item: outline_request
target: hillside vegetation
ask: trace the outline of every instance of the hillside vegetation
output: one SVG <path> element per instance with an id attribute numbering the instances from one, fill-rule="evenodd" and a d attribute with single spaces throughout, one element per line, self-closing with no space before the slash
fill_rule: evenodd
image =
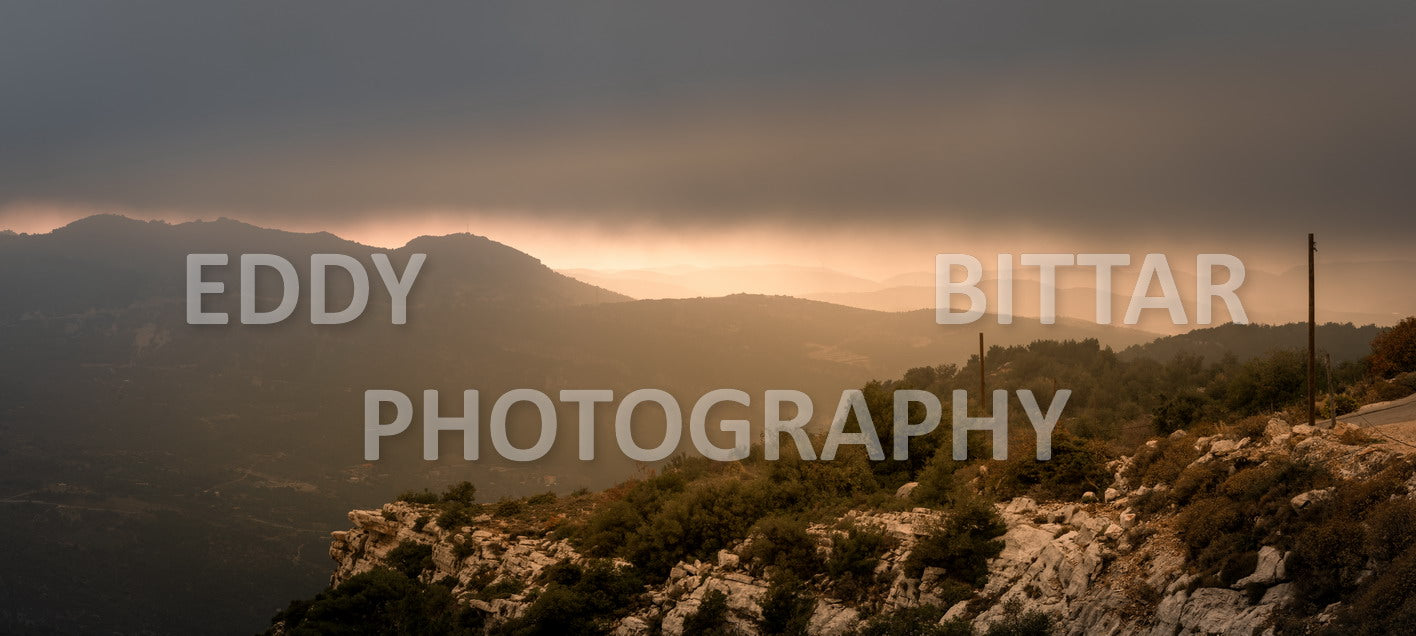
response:
<path id="1" fill-rule="evenodd" d="M 1011 438 L 1018 446 L 1007 461 L 950 459 L 945 428 L 913 440 L 910 460 L 874 462 L 855 452 L 830 462 L 749 459 L 728 464 L 683 457 L 607 491 L 474 503 L 470 484 L 440 495 L 417 491 L 380 510 L 350 513 L 357 529 L 335 534 L 336 586 L 313 600 L 295 602 L 277 617 L 272 633 L 326 633 L 372 621 L 392 632 L 534 634 L 559 632 L 678 633 L 1040 634 L 1181 629 L 1210 634 L 1243 625 L 1289 633 L 1385 633 L 1416 618 L 1406 601 L 1416 577 L 1412 460 L 1348 424 L 1330 432 L 1296 425 L 1306 361 L 1284 349 L 1244 361 L 1180 355 L 1166 361 L 1118 355 L 1094 342 L 1040 342 L 988 351 L 989 388 L 1031 388 L 1043 400 L 1060 387 L 1075 391 L 1047 463 L 1032 459 L 1030 427 L 1019 421 Z M 943 397 L 977 383 L 977 359 L 965 365 L 916 368 L 897 379 L 865 386 L 877 428 L 888 432 L 891 390 L 926 389 Z M 1380 377 L 1358 360 L 1334 369 L 1335 402 L 1359 404 L 1416 392 L 1415 368 Z M 986 440 L 971 440 L 971 457 L 985 457 Z"/>

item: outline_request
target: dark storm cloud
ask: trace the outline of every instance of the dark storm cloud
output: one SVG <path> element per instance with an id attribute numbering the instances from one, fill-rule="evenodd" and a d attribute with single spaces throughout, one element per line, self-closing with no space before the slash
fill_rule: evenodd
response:
<path id="1" fill-rule="evenodd" d="M 852 219 L 986 218 L 1035 225 L 1059 221 L 1107 229 L 1136 216 L 1265 226 L 1279 219 L 1361 221 L 1407 230 L 1416 187 L 1415 11 L 1405 4 L 1077 3 L 732 3 L 515 3 L 420 5 L 417 9 L 359 3 L 7 3 L 0 17 L 0 203 L 37 201 L 315 219 L 446 208 L 692 224 L 772 217 L 821 221 Z"/>

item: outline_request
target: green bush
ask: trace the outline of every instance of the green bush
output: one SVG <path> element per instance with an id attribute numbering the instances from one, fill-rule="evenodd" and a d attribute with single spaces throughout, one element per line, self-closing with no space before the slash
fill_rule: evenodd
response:
<path id="1" fill-rule="evenodd" d="M 521 501 L 515 499 L 503 498 L 496 505 L 494 509 L 495 515 L 501 517 L 510 517 L 515 516 L 521 513 L 523 509 L 523 505 Z"/>
<path id="2" fill-rule="evenodd" d="M 1081 439 L 1062 429 L 1053 434 L 1051 459 L 1046 461 L 1037 460 L 1034 455 L 1014 455 L 1003 464 L 994 487 L 1000 497 L 1007 498 L 1026 495 L 1045 500 L 1079 500 L 1085 491 L 1101 492 L 1111 482 L 1111 474 L 1106 465 L 1110 455 L 1099 441 Z"/>
<path id="3" fill-rule="evenodd" d="M 1201 464 L 1194 464 L 1188 467 L 1175 479 L 1173 487 L 1164 495 L 1168 500 L 1180 505 L 1184 505 L 1195 499 L 1211 495 L 1229 476 L 1227 467 L 1220 462 L 1208 462 Z"/>
<path id="4" fill-rule="evenodd" d="M 981 587 L 986 581 L 988 573 L 987 562 L 1002 551 L 1003 541 L 996 539 L 1006 531 L 1006 525 L 991 504 L 976 498 L 969 498 L 958 503 L 940 527 L 918 541 L 904 563 L 904 572 L 911 577 L 919 577 L 927 566 L 944 568 L 946 578 L 961 582 L 975 588 Z"/>
<path id="5" fill-rule="evenodd" d="M 1177 430 L 1188 428 L 1199 421 L 1205 414 L 1210 402 L 1203 394 L 1194 389 L 1186 389 L 1177 394 L 1169 396 L 1162 396 L 1162 403 L 1152 411 L 1154 425 L 1158 434 L 1167 435 Z"/>
<path id="6" fill-rule="evenodd" d="M 1177 533 L 1187 548 L 1190 559 L 1199 562 L 1202 568 L 1211 566 L 1227 552 L 1231 542 L 1220 541 L 1226 536 L 1243 530 L 1250 519 L 1238 504 L 1225 497 L 1213 497 L 1195 502 L 1186 507 L 1177 518 L 1176 525 Z"/>
<path id="7" fill-rule="evenodd" d="M 1296 589 L 1301 598 L 1319 607 L 1338 599 L 1354 585 L 1366 561 L 1362 548 L 1362 527 L 1350 518 L 1334 517 L 1304 529 L 1295 540 L 1292 557 L 1289 562 L 1289 570 L 1296 584 Z"/>
<path id="8" fill-rule="evenodd" d="M 910 498 L 916 505 L 946 507 L 954 502 L 959 485 L 954 475 L 955 470 L 962 466 L 962 462 L 956 462 L 952 459 L 951 448 L 945 447 L 938 450 L 916 477 L 917 485 L 910 494 Z"/>
<path id="9" fill-rule="evenodd" d="M 620 536 L 621 554 L 651 575 L 663 576 L 680 560 L 707 559 L 738 542 L 758 519 L 775 510 L 768 503 L 769 490 L 765 484 L 747 484 L 741 481 L 709 480 L 705 483 L 696 484 L 666 501 L 659 510 L 646 518 L 626 536 Z"/>
<path id="10" fill-rule="evenodd" d="M 827 578 L 838 596 L 847 600 L 859 600 L 865 597 L 874 585 L 876 577 L 875 570 L 882 556 L 891 546 L 891 539 L 881 532 L 853 526 L 846 533 L 835 538 L 830 555 L 826 562 Z"/>
<path id="11" fill-rule="evenodd" d="M 565 561 L 547 568 L 542 575 L 547 583 L 545 589 L 521 615 L 494 628 L 491 633 L 516 635 L 605 633 L 612 629 L 617 620 L 634 609 L 636 599 L 642 594 L 643 585 L 636 572 L 628 568 L 618 568 L 606 561 L 596 559 L 583 566 Z"/>
<path id="12" fill-rule="evenodd" d="M 456 560 L 461 561 L 477 554 L 477 547 L 472 541 L 464 539 L 453 542 L 452 554 Z"/>
<path id="13" fill-rule="evenodd" d="M 771 582 L 761 601 L 762 616 L 759 625 L 763 633 L 796 636 L 805 636 L 808 632 L 809 621 L 815 609 L 815 600 L 809 589 L 798 579 L 788 574 L 779 574 Z"/>
<path id="14" fill-rule="evenodd" d="M 1036 610 L 1024 611 L 1021 601 L 1015 597 L 1004 603 L 1004 617 L 990 626 L 984 636 L 1047 636 L 1052 633 L 1053 625 L 1053 619 L 1047 614 Z"/>
<path id="15" fill-rule="evenodd" d="M 685 618 L 683 625 L 683 634 L 702 634 L 706 636 L 730 636 L 734 633 L 728 620 L 728 613 L 729 609 L 726 594 L 719 590 L 714 589 L 707 592 L 704 596 L 697 610 Z"/>
<path id="16" fill-rule="evenodd" d="M 416 579 L 423 571 L 432 567 L 432 546 L 405 540 L 387 554 L 385 561 L 390 568 L 412 579 Z"/>
<path id="17" fill-rule="evenodd" d="M 777 568 L 791 573 L 797 577 L 806 580 L 816 573 L 820 565 L 815 538 L 807 532 L 805 522 L 792 518 L 780 516 L 769 516 L 758 521 L 749 533 L 751 537 L 745 554 L 759 571 L 766 568 Z"/>
<path id="18" fill-rule="evenodd" d="M 1416 625 L 1416 579 L 1416 549 L 1409 549 L 1388 565 L 1380 570 L 1357 590 L 1347 605 L 1339 611 L 1336 627 L 1339 633 L 1379 636 L 1389 634 L 1408 633 L 1412 625 Z"/>
<path id="19" fill-rule="evenodd" d="M 1323 413 L 1323 417 L 1332 417 L 1338 415 L 1344 415 L 1352 412 L 1358 409 L 1361 405 L 1355 397 L 1347 394 L 1340 394 L 1335 396 L 1332 400 L 1324 404 Z"/>
<path id="20" fill-rule="evenodd" d="M 437 525 L 448 532 L 457 532 L 463 527 L 471 524 L 471 516 L 468 507 L 460 504 L 449 504 L 443 506 L 437 518 Z"/>
<path id="21" fill-rule="evenodd" d="M 961 618 L 940 623 L 947 608 L 931 605 L 924 605 L 915 607 L 903 608 L 875 616 L 864 622 L 856 631 L 857 636 L 971 636 L 975 633 L 970 622 Z"/>
<path id="22" fill-rule="evenodd" d="M 1380 561 L 1392 561 L 1416 544 L 1416 502 L 1405 498 L 1388 500 L 1375 506 L 1365 520 L 1366 532 L 1365 536 L 1367 553 Z"/>
<path id="23" fill-rule="evenodd" d="M 406 491 L 398 495 L 397 500 L 401 502 L 424 505 L 429 505 L 437 503 L 440 496 L 426 489 L 415 491 Z"/>
<path id="24" fill-rule="evenodd" d="M 464 481 L 448 486 L 441 496 L 441 501 L 466 506 L 472 505 L 475 501 L 476 489 L 475 485 L 468 481 Z"/>
<path id="25" fill-rule="evenodd" d="M 332 589 L 321 593 L 310 601 L 296 601 L 286 610 L 276 615 L 272 622 L 284 624 L 283 633 L 293 636 L 311 636 L 377 634 L 423 635 L 434 636 L 471 635 L 481 632 L 483 617 L 456 600 L 448 587 L 438 584 L 424 584 L 390 569 L 378 568 L 354 576 Z"/>
<path id="26" fill-rule="evenodd" d="M 1185 468 L 1202 454 L 1194 448 L 1195 440 L 1190 434 L 1156 440 L 1154 445 L 1144 445 L 1137 450 L 1130 465 L 1127 469 L 1126 476 L 1129 482 L 1138 486 L 1153 486 L 1157 484 L 1173 484 Z"/>

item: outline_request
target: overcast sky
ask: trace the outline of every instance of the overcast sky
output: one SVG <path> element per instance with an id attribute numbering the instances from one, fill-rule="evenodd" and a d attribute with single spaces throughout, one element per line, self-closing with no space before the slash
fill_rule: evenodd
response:
<path id="1" fill-rule="evenodd" d="M 225 215 L 271 225 L 369 234 L 421 228 L 544 237 L 548 228 L 643 237 L 729 236 L 756 227 L 763 241 L 797 231 L 849 236 L 863 230 L 904 241 L 946 232 L 1006 243 L 1009 235 L 1245 241 L 1316 230 L 1346 245 L 1400 252 L 1416 225 L 1416 5 L 1408 2 L 1113 2 L 704 2 L 454 3 L 408 6 L 354 2 L 7 2 L 0 6 L 0 225 L 35 230 L 54 219 L 99 210 L 173 219 Z"/>

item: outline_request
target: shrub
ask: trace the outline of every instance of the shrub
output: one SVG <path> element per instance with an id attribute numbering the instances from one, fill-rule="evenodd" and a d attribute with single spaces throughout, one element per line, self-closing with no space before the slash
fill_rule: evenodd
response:
<path id="1" fill-rule="evenodd" d="M 726 594 L 719 590 L 714 589 L 707 592 L 704 596 L 697 610 L 685 618 L 683 625 L 683 634 L 703 634 L 707 636 L 727 636 L 733 633 L 728 620 L 728 613 L 729 609 Z"/>
<path id="2" fill-rule="evenodd" d="M 617 618 L 634 609 L 634 601 L 643 591 L 642 583 L 633 569 L 616 567 L 606 561 L 596 559 L 583 566 L 567 562 L 562 562 L 547 568 L 542 575 L 548 582 L 544 590 L 521 615 L 498 626 L 492 633 L 505 634 L 564 634 L 601 633 L 609 631 Z"/>
<path id="3" fill-rule="evenodd" d="M 1390 377 L 1402 372 L 1416 370 L 1416 317 L 1408 317 L 1374 338 L 1371 343 L 1372 353 L 1369 359 L 1369 368 L 1372 373 L 1380 377 Z"/>
<path id="4" fill-rule="evenodd" d="M 513 578 L 507 577 L 493 583 L 484 587 L 476 594 L 477 598 L 484 600 L 490 600 L 510 597 L 524 590 L 526 586 L 523 581 Z"/>
<path id="5" fill-rule="evenodd" d="M 1004 463 L 995 487 L 1000 496 L 1007 498 L 1023 495 L 1030 495 L 1040 499 L 1078 500 L 1085 491 L 1101 491 L 1111 482 L 1111 473 L 1107 468 L 1108 454 L 1101 442 L 1079 438 L 1061 429 L 1053 435 L 1051 460 L 1038 461 L 1034 455 L 1015 455 Z"/>
<path id="6" fill-rule="evenodd" d="M 710 480 L 694 486 L 667 500 L 660 509 L 641 522 L 628 535 L 619 537 L 620 553 L 650 574 L 660 576 L 666 574 L 679 560 L 706 559 L 737 542 L 757 520 L 772 510 L 766 498 L 771 494 L 765 484 L 749 484 L 739 481 Z"/>
<path id="7" fill-rule="evenodd" d="M 941 623 L 942 618 L 946 611 L 943 607 L 931 605 L 924 605 L 915 607 L 903 608 L 875 616 L 861 625 L 857 632 L 858 636 L 971 636 L 974 632 L 972 626 L 966 619 L 956 619 Z"/>
<path id="8" fill-rule="evenodd" d="M 1216 393 L 1222 394 L 1226 405 L 1232 412 L 1242 415 L 1251 415 L 1278 410 L 1287 405 L 1299 401 L 1306 392 L 1306 356 L 1295 350 L 1280 349 L 1242 363 L 1234 369 L 1221 385 L 1213 387 Z"/>
<path id="9" fill-rule="evenodd" d="M 1171 396 L 1162 396 L 1160 405 L 1152 411 L 1153 421 L 1157 432 L 1163 435 L 1167 435 L 1177 430 L 1188 428 L 1199 420 L 1205 411 L 1208 401 L 1205 396 L 1194 389 L 1190 389 Z"/>
<path id="10" fill-rule="evenodd" d="M 1048 614 L 1036 610 L 1024 611 L 1021 601 L 1015 597 L 1004 603 L 1004 616 L 998 621 L 991 625 L 984 636 L 1047 636 L 1052 632 L 1053 620 Z"/>
<path id="11" fill-rule="evenodd" d="M 1243 529 L 1247 517 L 1236 503 L 1226 497 L 1213 497 L 1193 503 L 1184 509 L 1177 519 L 1177 533 L 1187 547 L 1191 559 L 1199 559 L 1203 551 L 1219 547 L 1221 538 L 1225 535 Z"/>
<path id="12" fill-rule="evenodd" d="M 397 496 L 397 500 L 403 502 L 415 504 L 427 505 L 436 504 L 439 500 L 439 496 L 427 489 L 416 491 L 406 491 Z"/>
<path id="13" fill-rule="evenodd" d="M 1169 499 L 1180 505 L 1184 505 L 1198 497 L 1213 494 L 1216 488 L 1229 477 L 1228 468 L 1219 462 L 1208 462 L 1203 464 L 1195 464 L 1188 467 L 1175 479 L 1173 487 L 1167 492 Z"/>
<path id="14" fill-rule="evenodd" d="M 816 541 L 806 530 L 806 524 L 802 521 L 780 516 L 770 516 L 758 521 L 752 529 L 746 556 L 759 568 L 775 567 L 788 572 L 803 580 L 808 579 L 818 570 L 820 562 L 817 552 Z"/>
<path id="15" fill-rule="evenodd" d="M 1361 406 L 1356 398 L 1345 393 L 1334 396 L 1334 398 L 1324 405 L 1323 414 L 1326 417 L 1332 417 L 1336 415 L 1342 415 L 1353 412 Z"/>
<path id="16" fill-rule="evenodd" d="M 312 600 L 292 602 L 288 609 L 276 615 L 273 621 L 284 623 L 284 632 L 293 636 L 311 636 L 331 634 L 425 634 L 430 636 L 460 634 L 472 634 L 480 632 L 482 617 L 457 601 L 447 586 L 422 584 L 396 571 L 379 568 L 352 577 L 334 588 L 321 593 Z"/>
<path id="17" fill-rule="evenodd" d="M 504 517 L 509 517 L 517 515 L 521 513 L 523 509 L 523 503 L 514 499 L 504 498 L 496 504 L 494 511 L 497 516 Z"/>
<path id="18" fill-rule="evenodd" d="M 1377 401 L 1389 401 L 1403 398 L 1413 393 L 1413 388 L 1407 384 L 1395 381 L 1377 381 L 1372 388 L 1373 398 Z"/>
<path id="19" fill-rule="evenodd" d="M 405 540 L 387 554 L 385 561 L 390 568 L 405 575 L 411 579 L 416 579 L 423 571 L 432 567 L 432 546 Z"/>
<path id="20" fill-rule="evenodd" d="M 1334 517 L 1303 530 L 1296 539 L 1289 567 L 1300 597 L 1320 607 L 1338 598 L 1354 584 L 1366 560 L 1361 549 L 1361 541 L 1357 539 L 1363 535 L 1361 526 L 1348 518 Z"/>
<path id="21" fill-rule="evenodd" d="M 529 505 L 543 505 L 553 503 L 557 500 L 557 495 L 553 492 L 548 492 L 536 495 L 527 498 L 525 502 Z"/>
<path id="22" fill-rule="evenodd" d="M 1381 561 L 1392 561 L 1416 544 L 1416 501 L 1402 498 L 1383 502 L 1374 507 L 1365 520 L 1366 532 L 1366 550 L 1372 557 Z"/>
<path id="23" fill-rule="evenodd" d="M 1358 589 L 1348 605 L 1338 613 L 1338 628 L 1344 633 L 1370 635 L 1374 636 L 1409 632 L 1411 625 L 1416 624 L 1416 603 L 1411 600 L 1416 597 L 1416 548 L 1405 552 L 1388 566 L 1378 571 L 1371 579 Z"/>
<path id="24" fill-rule="evenodd" d="M 759 625 L 764 633 L 798 636 L 806 636 L 810 618 L 815 609 L 815 598 L 800 580 L 789 574 L 775 576 L 764 595 L 761 604 L 762 616 Z"/>
<path id="25" fill-rule="evenodd" d="M 1267 429 L 1267 423 L 1270 418 L 1266 415 L 1256 415 L 1241 419 L 1234 423 L 1234 431 L 1240 439 L 1245 437 L 1257 439 L 1262 439 Z"/>
<path id="26" fill-rule="evenodd" d="M 462 561 L 476 554 L 477 548 L 473 542 L 468 540 L 460 540 L 453 543 L 452 553 L 455 559 Z"/>
<path id="27" fill-rule="evenodd" d="M 950 448 L 945 447 L 938 450 L 916 477 L 917 485 L 910 494 L 910 498 L 915 504 L 923 506 L 947 506 L 953 503 L 958 487 L 954 472 L 961 464 L 952 460 Z"/>
<path id="28" fill-rule="evenodd" d="M 1160 483 L 1169 484 L 1174 483 L 1183 470 L 1202 454 L 1194 448 L 1194 439 L 1190 434 L 1156 440 L 1154 445 L 1145 445 L 1138 449 L 1131 464 L 1128 468 L 1126 475 L 1129 482 L 1136 485 L 1153 486 Z"/>
<path id="29" fill-rule="evenodd" d="M 445 505 L 437 518 L 437 522 L 438 526 L 447 531 L 456 532 L 461 528 L 471 523 L 471 517 L 466 506 L 458 504 Z"/>
<path id="30" fill-rule="evenodd" d="M 875 582 L 875 570 L 883 553 L 890 547 L 891 541 L 885 534 L 872 530 L 865 530 L 853 525 L 846 534 L 837 536 L 833 543 L 831 554 L 826 563 L 826 574 L 837 594 L 847 600 L 859 600 L 866 595 Z"/>
<path id="31" fill-rule="evenodd" d="M 976 588 L 983 585 L 988 576 L 987 561 L 1002 552 L 1003 541 L 995 539 L 1006 531 L 1006 526 L 991 504 L 976 498 L 968 498 L 957 505 L 942 525 L 932 533 L 917 542 L 904 564 L 904 571 L 910 577 L 920 577 L 925 567 L 942 567 L 945 571 L 945 576 Z"/>
<path id="32" fill-rule="evenodd" d="M 442 501 L 466 506 L 474 504 L 475 499 L 476 489 L 475 485 L 468 481 L 464 481 L 448 486 L 441 496 Z"/>

